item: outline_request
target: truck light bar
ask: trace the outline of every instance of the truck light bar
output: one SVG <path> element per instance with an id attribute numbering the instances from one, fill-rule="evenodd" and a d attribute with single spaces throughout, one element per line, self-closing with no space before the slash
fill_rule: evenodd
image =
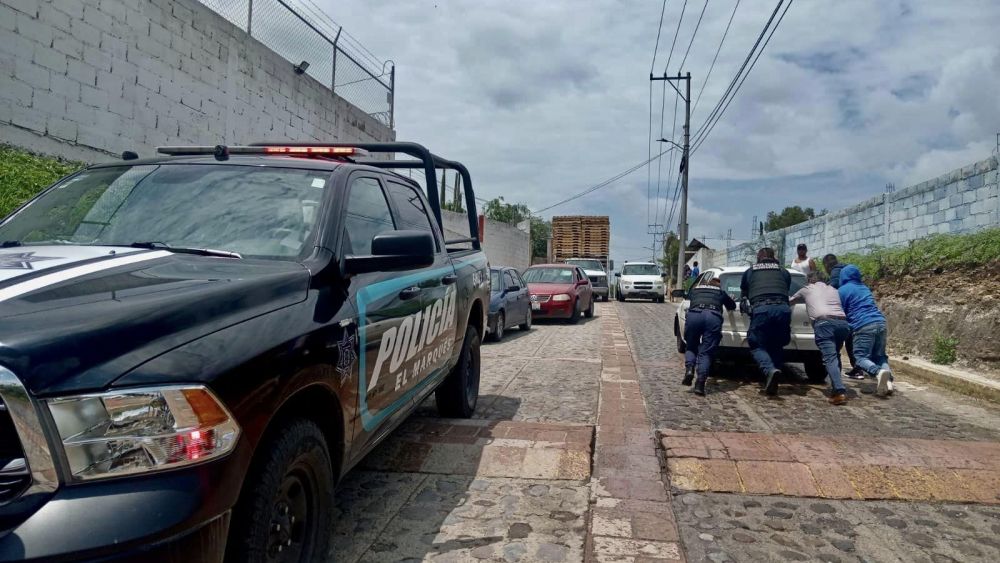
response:
<path id="1" fill-rule="evenodd" d="M 357 147 L 343 146 L 328 146 L 319 144 L 310 146 L 286 145 L 244 146 L 166 146 L 157 148 L 158 153 L 175 156 L 186 155 L 232 155 L 239 154 L 248 155 L 281 154 L 295 156 L 361 157 L 365 157 L 369 155 L 368 151 Z"/>

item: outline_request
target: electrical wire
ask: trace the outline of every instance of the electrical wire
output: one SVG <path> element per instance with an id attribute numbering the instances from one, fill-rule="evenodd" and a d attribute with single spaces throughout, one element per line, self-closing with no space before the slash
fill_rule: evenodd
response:
<path id="1" fill-rule="evenodd" d="M 725 40 L 727 36 L 734 18 L 736 11 L 740 4 L 740 0 L 737 0 L 726 28 L 718 47 L 712 62 L 697 96 L 695 102 L 692 107 L 692 116 L 693 116 L 710 77 L 720 53 Z"/>
<path id="2" fill-rule="evenodd" d="M 682 70 L 690 52 L 692 45 L 701 23 L 708 4 L 708 0 L 706 0 L 695 27 L 681 63 L 678 68 L 678 73 Z"/>
<path id="3" fill-rule="evenodd" d="M 651 63 L 650 74 L 654 72 L 656 58 L 658 50 L 658 45 L 660 40 L 666 4 L 667 0 L 663 0 L 661 8 L 661 12 L 654 51 Z"/>
<path id="4" fill-rule="evenodd" d="M 647 160 L 639 163 L 589 188 L 570 197 L 533 212 L 531 213 L 536 215 L 553 208 L 564 204 L 589 194 L 605 187 L 620 179 L 625 177 L 675 149 L 671 146 L 670 148 Z"/>
<path id="5" fill-rule="evenodd" d="M 664 67 L 664 74 L 666 74 L 668 70 L 677 39 L 688 1 L 689 0 L 685 0 L 680 15 L 674 37 L 672 43 L 670 53 L 669 53 L 666 65 Z"/>
<path id="6" fill-rule="evenodd" d="M 697 139 L 701 133 L 705 131 L 706 125 L 714 119 L 727 99 L 746 68 L 750 62 L 771 25 L 784 3 L 784 0 L 779 0 L 774 10 L 745 59 L 738 71 L 731 81 L 725 92 L 718 102 L 715 107 L 700 127 L 693 137 Z"/>
<path id="7" fill-rule="evenodd" d="M 784 10 L 778 20 L 772 28 L 770 33 L 748 69 L 734 91 L 733 94 L 726 103 L 710 127 L 696 142 L 689 152 L 692 154 L 700 147 L 719 121 L 740 89 L 766 48 L 771 39 L 774 35 L 784 17 L 792 5 L 793 0 L 789 0 Z"/>

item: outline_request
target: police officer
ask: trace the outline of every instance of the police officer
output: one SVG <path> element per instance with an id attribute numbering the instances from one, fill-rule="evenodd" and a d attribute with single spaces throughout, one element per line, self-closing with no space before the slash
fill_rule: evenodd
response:
<path id="1" fill-rule="evenodd" d="M 691 385 L 697 369 L 697 380 L 694 386 L 694 393 L 700 396 L 705 396 L 705 386 L 716 350 L 721 340 L 723 319 L 722 312 L 723 306 L 730 310 L 736 309 L 736 303 L 726 292 L 721 289 L 719 280 L 715 278 L 706 283 L 702 283 L 689 291 L 690 305 L 685 317 L 684 338 L 687 346 L 685 356 L 686 370 L 682 385 Z"/>
<path id="2" fill-rule="evenodd" d="M 790 274 L 776 259 L 773 248 L 764 247 L 758 251 L 756 263 L 744 272 L 741 283 L 741 312 L 747 313 L 749 308 L 751 318 L 748 333 L 748 342 L 753 357 L 764 377 L 765 391 L 768 395 L 775 395 L 784 357 L 783 349 L 791 340 L 791 309 L 789 304 Z"/>

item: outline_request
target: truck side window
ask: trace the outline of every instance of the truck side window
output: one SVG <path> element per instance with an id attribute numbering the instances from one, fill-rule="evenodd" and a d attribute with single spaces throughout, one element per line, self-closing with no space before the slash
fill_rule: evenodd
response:
<path id="1" fill-rule="evenodd" d="M 387 191 L 397 211 L 397 228 L 401 230 L 418 230 L 430 232 L 435 241 L 435 246 L 440 250 L 436 234 L 429 221 L 429 215 L 417 191 L 411 187 L 389 180 L 387 184 Z"/>
<path id="2" fill-rule="evenodd" d="M 352 180 L 345 223 L 345 236 L 344 253 L 362 256 L 371 254 L 371 241 L 374 236 L 381 233 L 394 230 L 394 225 L 387 201 L 378 181 L 369 177 L 360 177 Z"/>

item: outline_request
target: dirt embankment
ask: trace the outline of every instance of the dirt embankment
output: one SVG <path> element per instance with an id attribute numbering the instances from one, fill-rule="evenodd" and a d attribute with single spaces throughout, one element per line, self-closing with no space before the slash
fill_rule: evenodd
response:
<path id="1" fill-rule="evenodd" d="M 932 358 L 936 336 L 940 335 L 957 339 L 957 360 L 955 365 L 1000 374 L 1000 261 L 990 265 L 968 270 L 931 272 L 886 278 L 872 284 L 872 288 L 888 320 L 890 333 L 890 347 L 894 354 L 911 354 L 928 359 Z"/>

